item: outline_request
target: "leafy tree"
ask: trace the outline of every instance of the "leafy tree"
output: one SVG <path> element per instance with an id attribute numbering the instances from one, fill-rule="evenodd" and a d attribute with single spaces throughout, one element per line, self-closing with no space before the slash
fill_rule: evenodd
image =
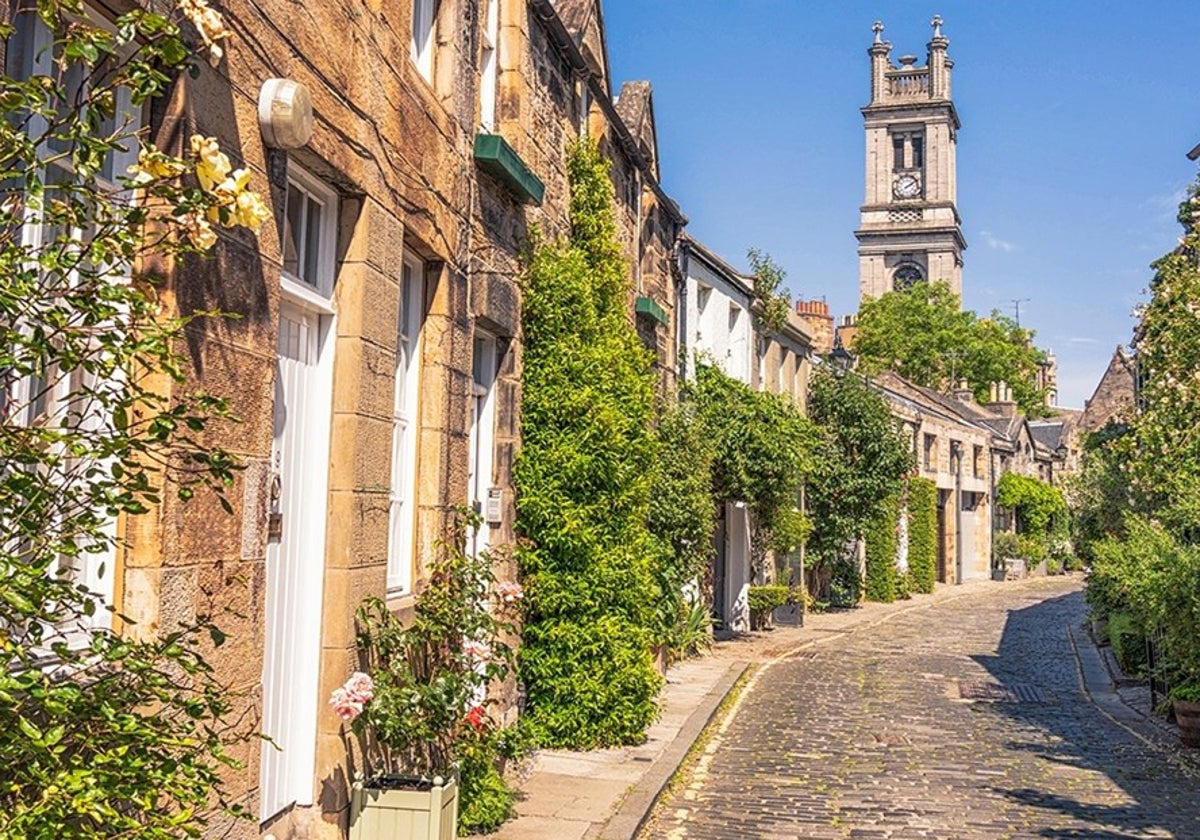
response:
<path id="1" fill-rule="evenodd" d="M 765 252 L 752 248 L 748 250 L 748 260 L 750 264 L 753 281 L 753 295 L 760 308 L 759 320 L 770 329 L 777 332 L 782 331 L 787 324 L 791 308 L 791 298 L 782 290 L 786 272 Z"/>
<path id="2" fill-rule="evenodd" d="M 1155 274 L 1150 285 L 1150 298 L 1143 310 L 1136 336 L 1137 361 L 1141 379 L 1139 402 L 1144 408 L 1133 422 L 1134 450 L 1128 467 L 1134 491 L 1140 507 L 1161 519 L 1177 536 L 1194 543 L 1200 536 L 1200 441 L 1196 434 L 1196 418 L 1200 416 L 1200 379 L 1196 374 L 1200 350 L 1200 183 L 1191 188 L 1179 214 L 1186 231 L 1179 247 L 1153 264 Z"/>
<path id="3" fill-rule="evenodd" d="M 223 400 L 185 389 L 184 359 L 175 351 L 193 314 L 166 316 L 154 265 L 187 263 L 216 243 L 216 227 L 257 227 L 270 214 L 213 139 L 196 136 L 183 158 L 158 150 L 137 134 L 125 115 L 165 92 L 175 74 L 190 67 L 192 55 L 180 31 L 181 15 L 194 25 L 214 55 L 226 34 L 219 16 L 201 0 L 187 0 L 174 12 L 133 8 L 109 27 L 93 23 L 79 1 L 20 4 L 0 29 L 14 73 L 0 78 L 6 118 L 0 121 L 0 493 L 0 795 L 0 838 L 169 838 L 200 835 L 214 807 L 225 804 L 221 775 L 238 764 L 228 749 L 247 732 L 227 720 L 236 699 L 218 679 L 206 656 L 226 638 L 216 623 L 215 592 L 188 625 L 151 630 L 117 614 L 76 572 L 119 546 L 114 520 L 141 515 L 159 503 L 168 485 L 185 500 L 203 486 L 220 492 L 232 481 L 232 456 L 205 444 L 201 434 L 211 421 L 230 416 Z M 34 54 L 33 33 L 44 33 L 53 48 Z M 114 167 L 118 152 L 138 160 L 128 171 Z M 115 573 L 99 564 L 101 581 Z"/>
<path id="4" fill-rule="evenodd" d="M 574 146 L 569 155 L 571 234 L 564 242 L 535 244 L 523 277 L 522 451 L 515 467 L 519 529 L 525 540 L 518 553 L 526 590 L 526 615 L 519 667 L 527 688 L 531 726 L 543 745 L 583 748 L 640 741 L 657 712 L 654 699 L 661 682 L 651 658 L 660 577 L 653 565 L 662 557 L 648 525 L 658 447 L 651 425 L 654 415 L 654 379 L 650 357 L 630 323 L 627 312 L 628 274 L 617 242 L 608 167 L 591 139 Z"/>
<path id="5" fill-rule="evenodd" d="M 891 413 L 885 399 L 856 374 L 838 374 L 824 364 L 814 375 L 810 391 L 809 417 L 818 425 L 821 434 L 808 486 L 808 512 L 815 526 L 808 544 L 815 563 L 830 564 L 843 553 L 848 542 L 862 538 L 878 507 L 887 499 L 900 491 L 904 476 L 912 467 L 912 454 Z"/>
<path id="6" fill-rule="evenodd" d="M 1045 392 L 1037 388 L 1036 377 L 1046 356 L 1032 344 L 1033 332 L 1022 328 L 1005 315 L 994 311 L 989 318 L 979 318 L 974 312 L 961 310 L 959 299 L 944 282 L 915 284 L 907 289 L 894 291 L 862 304 L 853 348 L 863 372 L 869 375 L 892 369 L 916 384 L 941 390 L 954 386 L 954 380 L 967 380 L 979 402 L 987 402 L 991 382 L 1007 381 L 1020 408 L 1033 417 L 1045 414 Z"/>
<path id="7" fill-rule="evenodd" d="M 691 582 L 704 579 L 714 554 L 713 536 L 716 524 L 716 510 L 711 492 L 711 476 L 715 454 L 713 444 L 694 401 L 685 394 L 681 399 L 670 399 L 660 414 L 656 430 L 660 455 L 654 474 L 650 503 L 648 525 L 659 546 L 659 562 L 655 563 L 661 595 L 656 604 L 659 623 L 656 635 L 673 649 L 688 648 L 696 643 L 683 641 L 690 629 L 694 636 L 696 604 L 688 602 L 684 595 Z"/>
<path id="8" fill-rule="evenodd" d="M 801 483 L 811 467 L 811 454 L 817 438 L 813 425 L 782 395 L 756 391 L 712 366 L 700 365 L 691 392 L 702 419 L 705 436 L 713 450 L 712 491 L 718 501 L 746 501 L 750 512 L 752 536 L 752 578 L 760 577 L 767 552 L 772 549 L 785 553 L 795 549 L 807 534 L 807 524 L 796 511 Z"/>

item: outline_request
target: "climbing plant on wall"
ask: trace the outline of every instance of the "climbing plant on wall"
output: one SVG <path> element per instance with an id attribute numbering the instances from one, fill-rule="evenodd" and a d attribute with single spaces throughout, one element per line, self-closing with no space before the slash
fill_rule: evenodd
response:
<path id="1" fill-rule="evenodd" d="M 900 516 L 899 495 L 893 495 L 885 499 L 876 509 L 865 530 L 864 536 L 866 556 L 866 577 L 864 583 L 864 595 L 867 600 L 889 603 L 896 600 L 899 576 L 896 563 L 899 546 L 897 530 Z"/>
<path id="2" fill-rule="evenodd" d="M 909 573 L 917 592 L 932 593 L 936 579 L 937 527 L 937 489 L 933 481 L 917 476 L 911 476 L 907 483 L 907 514 L 909 518 L 908 535 L 909 540 L 908 557 Z"/>
<path id="3" fill-rule="evenodd" d="M 518 554 L 525 586 L 527 609 L 519 671 L 527 689 L 529 720 L 543 745 L 583 748 L 639 741 L 656 714 L 655 697 L 661 682 L 651 657 L 656 601 L 660 594 L 654 562 L 661 555 L 647 525 L 657 446 L 653 432 L 654 382 L 649 354 L 640 342 L 627 313 L 628 273 L 617 242 L 608 167 L 593 141 L 584 140 L 569 151 L 571 235 L 562 242 L 535 242 L 523 274 L 522 452 L 516 464 L 518 527 L 524 540 Z"/>
<path id="4" fill-rule="evenodd" d="M 704 436 L 713 448 L 712 493 L 717 500 L 746 502 L 751 514 L 752 577 L 758 578 L 768 550 L 790 553 L 808 536 L 807 520 L 797 512 L 800 486 L 811 464 L 817 433 L 811 422 L 783 396 L 754 390 L 710 365 L 700 365 L 689 390 L 702 418 Z"/>

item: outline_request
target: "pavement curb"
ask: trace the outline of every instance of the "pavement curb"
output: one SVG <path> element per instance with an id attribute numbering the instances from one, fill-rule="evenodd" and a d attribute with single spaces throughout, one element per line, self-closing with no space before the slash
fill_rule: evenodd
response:
<path id="1" fill-rule="evenodd" d="M 690 715 L 673 740 L 637 783 L 631 787 L 613 815 L 595 836 L 597 840 L 632 840 L 645 822 L 662 792 L 681 765 L 694 744 L 708 725 L 713 721 L 720 706 L 750 664 L 746 662 L 733 662 L 704 697 L 699 705 Z"/>
<path id="2" fill-rule="evenodd" d="M 1115 679 L 1100 651 L 1086 634 L 1081 643 L 1072 628 L 1068 626 L 1066 630 L 1076 661 L 1079 684 L 1086 698 L 1109 720 L 1145 744 L 1163 753 L 1194 771 L 1200 771 L 1200 756 L 1191 755 L 1188 749 L 1182 746 L 1175 734 L 1150 718 L 1142 711 L 1129 705 L 1116 690 Z"/>

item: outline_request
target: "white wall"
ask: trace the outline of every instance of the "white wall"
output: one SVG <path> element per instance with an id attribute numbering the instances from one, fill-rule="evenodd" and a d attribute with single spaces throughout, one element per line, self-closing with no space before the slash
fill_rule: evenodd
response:
<path id="1" fill-rule="evenodd" d="M 749 384 L 751 380 L 751 365 L 753 353 L 753 335 L 749 293 L 711 269 L 694 255 L 688 262 L 686 332 L 684 339 L 688 358 L 688 375 L 693 376 L 697 357 L 717 365 L 730 377 Z"/>

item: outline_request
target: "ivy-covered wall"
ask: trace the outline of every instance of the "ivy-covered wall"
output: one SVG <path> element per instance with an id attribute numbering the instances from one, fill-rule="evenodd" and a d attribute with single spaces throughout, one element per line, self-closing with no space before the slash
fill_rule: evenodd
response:
<path id="1" fill-rule="evenodd" d="M 867 600 L 889 603 L 896 600 L 899 580 L 899 574 L 896 564 L 899 545 L 897 531 L 900 513 L 899 496 L 893 495 L 885 499 L 878 507 L 874 516 L 869 520 L 864 534 L 866 554 L 866 578 L 864 584 L 864 593 Z"/>
<path id="2" fill-rule="evenodd" d="M 908 535 L 909 539 L 908 558 L 908 567 L 914 590 L 918 592 L 929 593 L 933 591 L 936 577 L 937 529 L 937 491 L 935 483 L 923 477 L 913 476 L 908 479 L 907 490 L 907 512 L 909 519 Z"/>
<path id="3" fill-rule="evenodd" d="M 655 696 L 661 683 L 651 656 L 658 590 L 654 565 L 659 554 L 647 523 L 657 446 L 651 426 L 654 412 L 654 380 L 650 359 L 627 314 L 628 274 L 616 240 L 608 166 L 592 141 L 583 141 L 569 152 L 571 233 L 565 241 L 536 243 L 523 278 L 524 356 L 521 421 L 523 448 L 516 465 L 518 527 L 524 541 L 517 552 L 527 593 L 527 610 L 519 672 L 527 688 L 529 720 L 543 745 L 583 748 L 639 741 L 656 714 Z"/>

